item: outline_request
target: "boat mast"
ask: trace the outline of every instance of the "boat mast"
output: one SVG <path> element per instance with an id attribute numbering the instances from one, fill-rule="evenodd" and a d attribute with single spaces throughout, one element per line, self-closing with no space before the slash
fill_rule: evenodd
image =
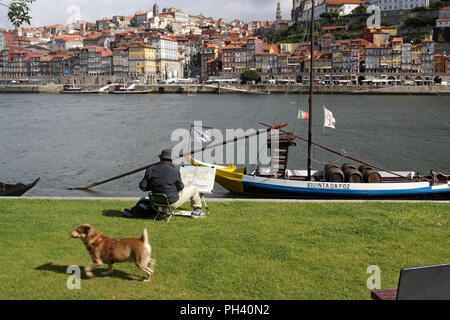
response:
<path id="1" fill-rule="evenodd" d="M 311 170 L 312 172 L 312 119 L 313 109 L 312 111 L 313 103 L 313 68 L 314 62 L 313 64 L 314 54 L 314 8 L 315 10 L 314 0 L 311 0 L 311 18 L 310 29 L 311 39 L 310 53 L 311 51 L 310 60 L 310 82 L 309 105 L 309 113 L 308 136 L 308 157 L 307 168 L 308 172 L 307 181 L 311 181 L 312 179 Z"/>

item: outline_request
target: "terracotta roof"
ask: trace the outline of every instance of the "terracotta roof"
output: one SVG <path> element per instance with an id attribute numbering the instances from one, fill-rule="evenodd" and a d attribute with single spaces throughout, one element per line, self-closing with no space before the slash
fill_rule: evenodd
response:
<path id="1" fill-rule="evenodd" d="M 101 56 L 104 57 L 108 57 L 113 56 L 113 52 L 111 50 L 104 48 L 103 49 L 101 52 Z"/>
<path id="2" fill-rule="evenodd" d="M 99 36 L 87 36 L 89 37 L 85 37 L 84 40 L 99 40 Z"/>
<path id="3" fill-rule="evenodd" d="M 46 62 L 50 62 L 52 59 L 52 57 L 46 56 L 42 56 L 40 59 L 41 61 Z"/>
<path id="4" fill-rule="evenodd" d="M 365 39 L 359 38 L 355 38 L 357 39 L 352 39 L 351 42 L 352 45 L 366 45 L 370 43 L 371 42 Z"/>
<path id="5" fill-rule="evenodd" d="M 71 42 L 81 42 L 83 40 L 81 36 L 77 35 L 57 35 L 52 38 L 54 39 L 60 39 Z"/>
<path id="6" fill-rule="evenodd" d="M 369 43 L 365 45 L 366 49 L 369 48 L 379 48 L 379 47 L 372 43 Z"/>
<path id="7" fill-rule="evenodd" d="M 28 52 L 28 54 L 27 58 L 29 59 L 33 57 L 39 57 L 43 56 L 42 54 L 35 52 Z"/>
<path id="8" fill-rule="evenodd" d="M 233 45 L 228 45 L 226 46 L 225 46 L 221 49 L 226 50 L 237 49 L 239 48 Z"/>
<path id="9" fill-rule="evenodd" d="M 148 44 L 145 44 L 141 42 L 137 42 L 137 43 L 130 44 L 129 48 L 143 47 L 148 48 L 154 49 L 154 47 Z"/>
<path id="10" fill-rule="evenodd" d="M 14 40 L 18 37 L 12 33 L 5 31 L 1 31 L 3 32 L 5 36 L 5 40 L 8 42 L 9 41 Z"/>
<path id="11" fill-rule="evenodd" d="M 264 51 L 268 51 L 272 50 L 274 54 L 275 53 L 279 53 L 278 48 L 278 46 L 269 44 L 265 44 L 263 45 L 263 49 Z"/>

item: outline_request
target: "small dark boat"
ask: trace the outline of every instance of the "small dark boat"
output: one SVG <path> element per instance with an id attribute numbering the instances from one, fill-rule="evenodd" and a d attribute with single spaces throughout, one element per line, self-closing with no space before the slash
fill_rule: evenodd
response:
<path id="1" fill-rule="evenodd" d="M 0 183 L 0 196 L 5 197 L 19 197 L 21 196 L 31 189 L 39 182 L 40 178 L 37 178 L 33 183 L 26 185 L 22 183 L 12 184 L 5 184 L 1 182 Z"/>

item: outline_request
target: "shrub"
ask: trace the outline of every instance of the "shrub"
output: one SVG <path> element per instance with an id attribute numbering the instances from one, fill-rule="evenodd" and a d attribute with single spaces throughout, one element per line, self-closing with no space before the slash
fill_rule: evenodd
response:
<path id="1" fill-rule="evenodd" d="M 255 70 L 246 70 L 241 74 L 240 78 L 243 83 L 252 82 L 250 81 L 260 82 L 261 80 L 260 74 Z"/>

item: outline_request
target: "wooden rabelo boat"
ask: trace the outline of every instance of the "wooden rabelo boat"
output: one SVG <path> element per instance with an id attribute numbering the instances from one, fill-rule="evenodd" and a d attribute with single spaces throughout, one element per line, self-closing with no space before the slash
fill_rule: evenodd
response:
<path id="1" fill-rule="evenodd" d="M 271 173 L 271 168 L 261 168 L 249 174 L 245 173 L 245 168 L 239 168 L 233 165 L 221 166 L 205 163 L 191 158 L 192 164 L 198 166 L 212 167 L 216 168 L 216 182 L 229 191 L 235 193 L 252 196 L 276 198 L 307 199 L 351 199 L 374 200 L 404 199 L 417 200 L 450 200 L 450 189 L 449 176 L 438 173 L 425 177 L 413 172 L 396 172 L 376 171 L 368 167 L 362 167 L 363 173 L 349 164 L 345 174 L 339 167 L 331 167 L 329 173 L 325 171 L 312 171 L 312 180 L 307 180 L 307 170 L 286 170 L 284 177 L 278 177 Z M 376 182 L 369 182 L 371 178 Z"/>
<path id="2" fill-rule="evenodd" d="M 39 182 L 40 178 L 37 178 L 33 183 L 26 185 L 21 183 L 13 184 L 5 184 L 1 182 L 0 183 L 0 196 L 5 197 L 19 197 L 21 196 L 31 189 Z"/>

